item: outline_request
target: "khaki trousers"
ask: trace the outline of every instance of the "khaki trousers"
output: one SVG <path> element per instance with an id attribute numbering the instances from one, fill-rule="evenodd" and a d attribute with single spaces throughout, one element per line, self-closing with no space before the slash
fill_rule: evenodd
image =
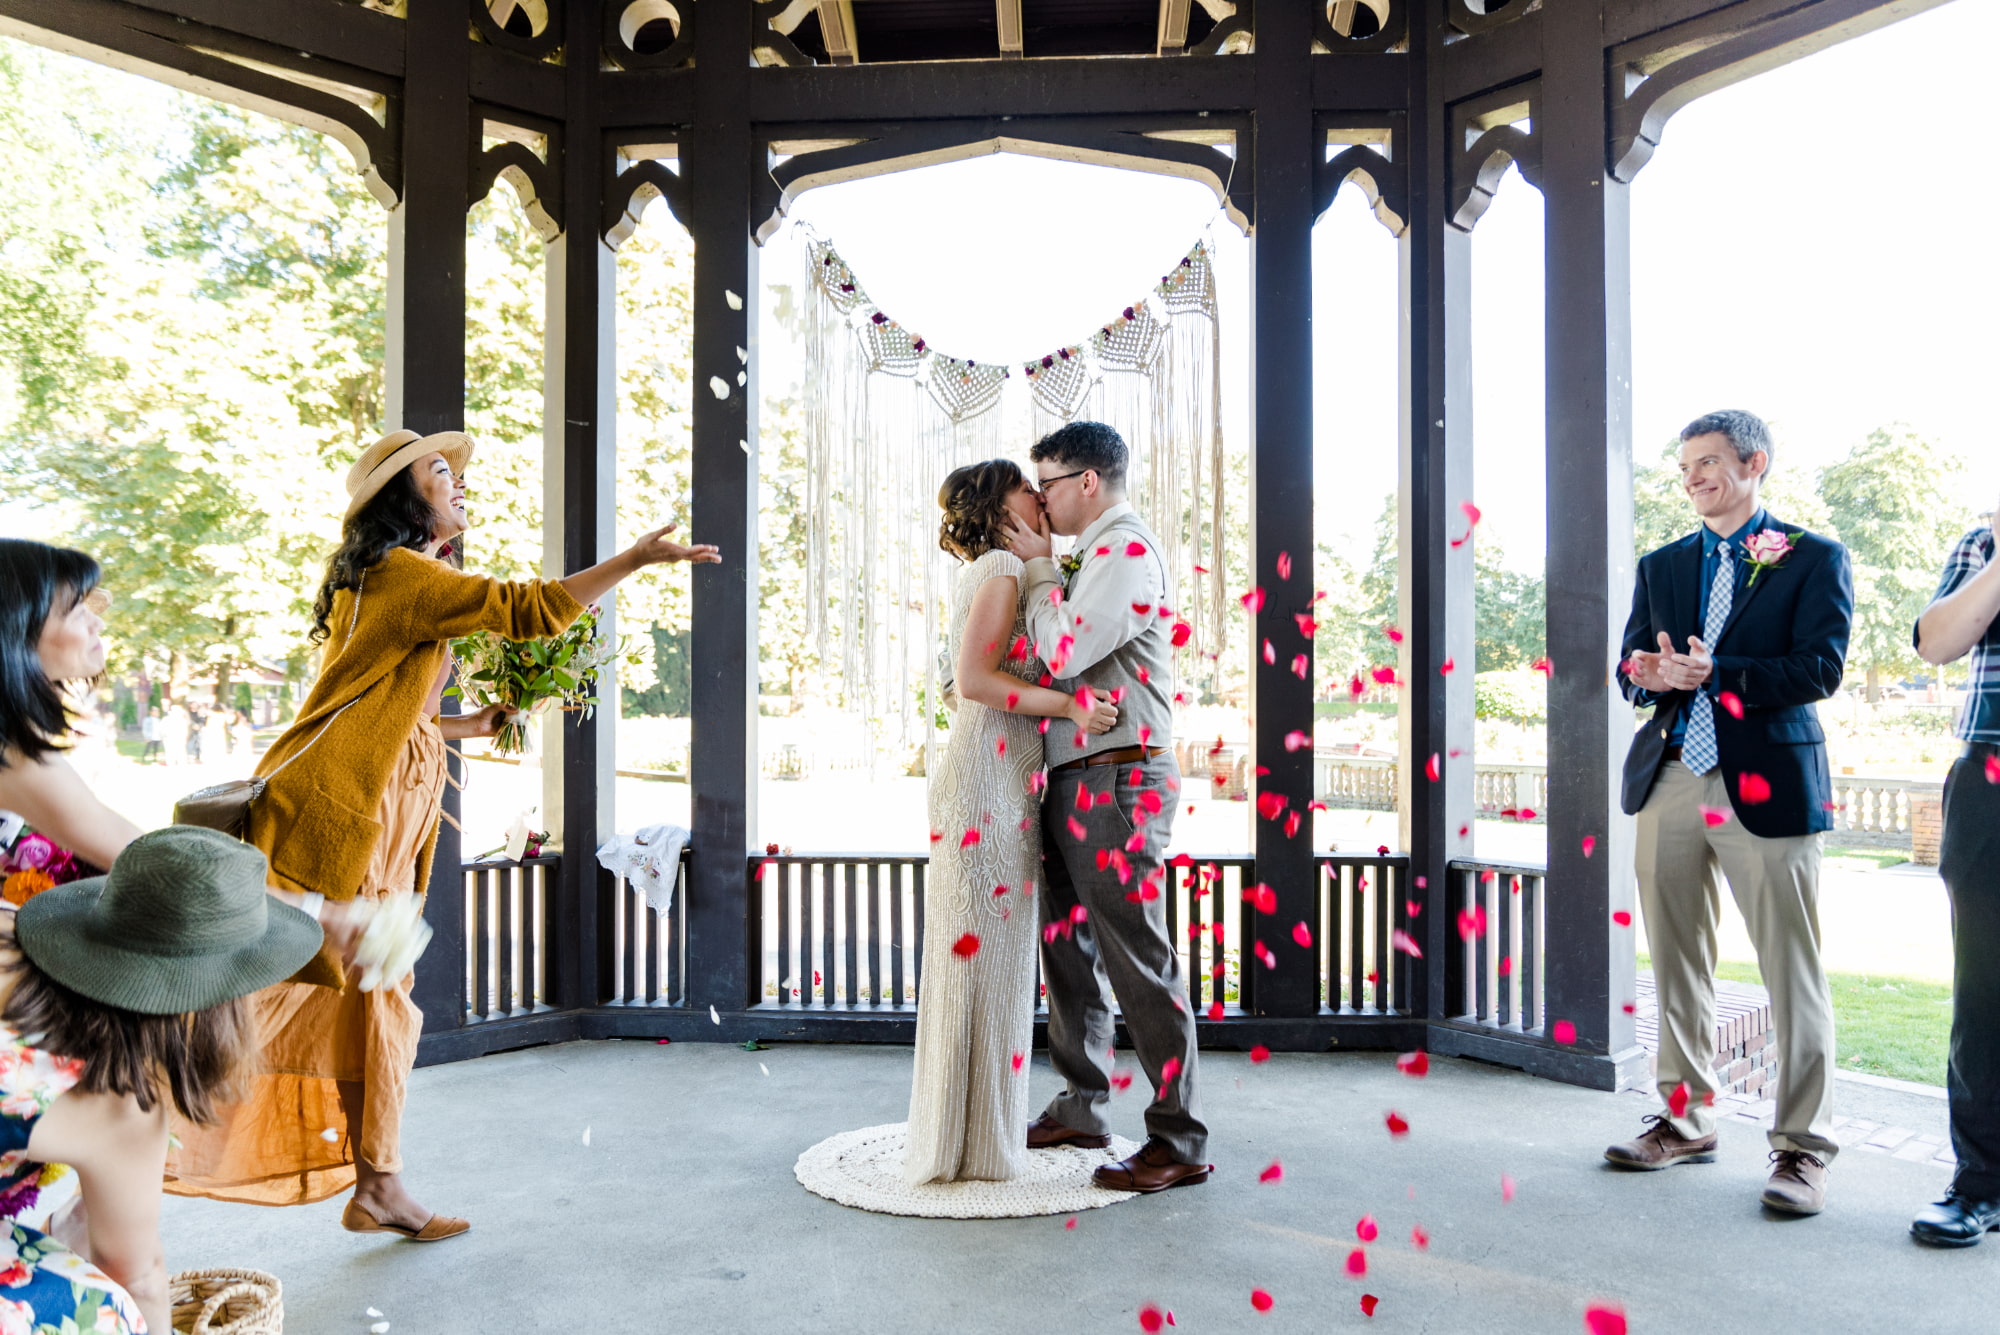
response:
<path id="1" fill-rule="evenodd" d="M 1747 926 L 1770 999 L 1779 1048 L 1776 1121 L 1768 1136 L 1772 1148 L 1806 1151 L 1830 1164 L 1839 1149 L 1832 1136 L 1834 1026 L 1829 987 L 1820 959 L 1816 900 L 1822 841 L 1820 834 L 1767 839 L 1746 832 L 1734 817 L 1711 829 L 1699 807 L 1731 811 L 1722 770 L 1698 777 L 1677 759 L 1664 763 L 1648 800 L 1637 817 L 1637 879 L 1660 1005 L 1658 1087 L 1663 1103 L 1682 1081 L 1691 1093 L 1686 1116 L 1669 1120 L 1680 1135 L 1697 1138 L 1714 1132 L 1715 983 L 1721 876 L 1726 879 Z"/>

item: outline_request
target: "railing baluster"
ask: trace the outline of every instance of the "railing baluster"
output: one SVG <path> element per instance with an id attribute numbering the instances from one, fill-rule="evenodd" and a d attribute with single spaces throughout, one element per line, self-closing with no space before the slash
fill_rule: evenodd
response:
<path id="1" fill-rule="evenodd" d="M 798 989 L 801 1007 L 813 1007 L 818 1001 L 814 977 L 816 949 L 819 937 L 817 887 L 820 880 L 820 864 L 806 863 L 801 865 L 800 929 Z"/>
<path id="2" fill-rule="evenodd" d="M 1395 967 L 1391 957 L 1390 936 L 1393 914 L 1387 895 L 1387 887 L 1379 877 L 1370 877 L 1369 895 L 1373 899 L 1374 955 L 1376 979 L 1373 991 L 1373 1007 L 1379 1013 L 1387 1013 L 1390 1009 L 1390 976 Z"/>
<path id="3" fill-rule="evenodd" d="M 849 862 L 846 867 L 843 928 L 845 949 L 843 953 L 846 972 L 846 1005 L 857 1008 L 860 1000 L 857 921 L 859 866 Z"/>
<path id="4" fill-rule="evenodd" d="M 883 865 L 872 860 L 867 867 L 866 957 L 868 964 L 868 1001 L 871 1007 L 881 1006 L 885 1001 L 882 984 L 883 976 L 882 940 L 880 906 L 880 874 Z"/>
<path id="5" fill-rule="evenodd" d="M 1542 1020 L 1540 991 L 1542 971 L 1542 910 L 1545 881 L 1544 877 L 1523 877 L 1524 889 L 1521 907 L 1522 918 L 1520 975 L 1521 995 L 1521 1024 L 1524 1031 L 1532 1031 L 1540 1027 Z"/>
<path id="6" fill-rule="evenodd" d="M 1502 970 L 1497 979 L 1495 1022 L 1502 1026 L 1511 1025 L 1515 1019 L 1515 1008 L 1513 1002 L 1514 972 L 1517 966 L 1514 954 L 1515 932 L 1514 919 L 1519 900 L 1521 876 L 1515 875 L 1508 878 L 1508 893 L 1499 897 L 1495 925 L 1497 959 Z"/>
<path id="7" fill-rule="evenodd" d="M 521 883 L 522 915 L 520 944 L 521 954 L 520 992 L 524 1011 L 532 1013 L 541 1004 L 543 975 L 541 965 L 542 945 L 544 937 L 541 902 L 542 866 L 524 867 Z"/>
<path id="8" fill-rule="evenodd" d="M 497 943 L 497 994 L 495 1013 L 503 1016 L 516 1013 L 514 986 L 515 966 L 514 953 L 517 933 L 515 923 L 517 888 L 525 869 L 516 868 L 502 874 L 497 897 L 495 924 Z"/>
<path id="9" fill-rule="evenodd" d="M 792 965 L 790 896 L 793 873 L 796 869 L 795 865 L 780 865 L 778 872 L 776 962 L 777 1004 L 782 1007 L 791 1004 L 790 990 L 795 981 Z"/>
<path id="10" fill-rule="evenodd" d="M 904 984 L 905 959 L 904 954 L 904 920 L 909 877 L 901 866 L 892 866 L 889 871 L 890 943 L 890 988 L 889 1003 L 898 1009 L 905 1005 Z"/>

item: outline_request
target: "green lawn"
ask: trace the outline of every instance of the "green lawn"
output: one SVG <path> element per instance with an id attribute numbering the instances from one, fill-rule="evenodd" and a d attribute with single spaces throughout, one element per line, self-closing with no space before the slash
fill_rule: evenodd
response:
<path id="1" fill-rule="evenodd" d="M 1944 984 L 1892 976 L 1833 973 L 1829 975 L 1836 1020 L 1837 1060 L 1843 1069 L 1943 1086 L 1949 1041 L 1951 988 Z M 1753 963 L 1725 961 L 1718 966 L 1718 976 L 1725 980 L 1762 985 L 1761 973 Z M 1640 955 L 1639 968 L 1650 968 L 1648 956 Z"/>

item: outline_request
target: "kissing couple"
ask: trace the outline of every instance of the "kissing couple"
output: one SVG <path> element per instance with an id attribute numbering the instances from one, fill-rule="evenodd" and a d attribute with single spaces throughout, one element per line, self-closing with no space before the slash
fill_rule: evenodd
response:
<path id="1" fill-rule="evenodd" d="M 1145 1145 L 1130 1158 L 1095 1169 L 1098 1186 L 1146 1193 L 1207 1180 L 1206 1128 L 1199 1115 L 1196 1030 L 1179 959 L 1165 923 L 1165 855 L 1180 787 L 1172 740 L 1174 585 L 1157 540 L 1126 498 L 1128 446 L 1110 425 L 1078 421 L 1045 436 L 1030 449 L 1034 480 L 1004 458 L 955 469 L 940 488 L 940 547 L 960 560 L 947 638 L 958 702 L 949 742 L 928 788 L 933 849 L 926 889 L 926 932 L 904 1176 L 907 1183 L 1017 1177 L 1036 1148 L 1109 1146 L 1115 999 L 1152 1091 Z M 1027 1108 L 1037 945 L 1047 994 L 1049 1059 L 1066 1088 L 1030 1123 Z M 1051 534 L 1078 539 L 1060 565 L 1052 556 Z"/>

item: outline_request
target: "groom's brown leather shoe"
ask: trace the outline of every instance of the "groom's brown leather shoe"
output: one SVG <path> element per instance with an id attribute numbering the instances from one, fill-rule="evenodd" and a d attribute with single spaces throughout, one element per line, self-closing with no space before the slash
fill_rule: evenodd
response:
<path id="1" fill-rule="evenodd" d="M 1104 1148 L 1110 1146 L 1109 1134 L 1092 1134 L 1074 1130 L 1056 1121 L 1045 1112 L 1028 1126 L 1026 1138 L 1027 1148 L 1036 1149 L 1072 1145 L 1082 1148 Z"/>
<path id="2" fill-rule="evenodd" d="M 1213 1165 L 1184 1163 L 1175 1159 L 1164 1141 L 1150 1136 L 1144 1146 L 1133 1155 L 1119 1163 L 1101 1166 L 1092 1174 L 1095 1185 L 1113 1190 L 1151 1193 L 1185 1185 L 1194 1185 L 1207 1181 Z"/>

